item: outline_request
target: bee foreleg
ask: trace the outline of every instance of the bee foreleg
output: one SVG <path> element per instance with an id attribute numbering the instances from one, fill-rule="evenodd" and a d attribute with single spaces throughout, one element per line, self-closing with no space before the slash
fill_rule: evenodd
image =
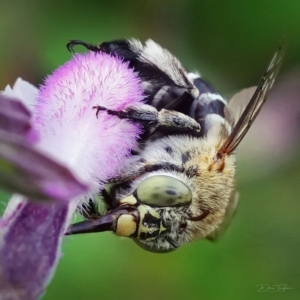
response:
<path id="1" fill-rule="evenodd" d="M 146 104 L 138 106 L 132 106 L 128 107 L 124 110 L 119 111 L 111 110 L 101 106 L 95 106 L 92 108 L 96 109 L 96 114 L 97 118 L 101 111 L 106 111 L 108 114 L 117 116 L 122 119 L 128 119 L 140 123 L 147 129 L 151 132 L 155 131 L 156 128 L 160 127 L 176 129 L 183 129 L 187 131 L 199 132 L 201 128 L 199 123 L 192 118 L 182 113 L 175 111 L 171 110 L 163 109 L 159 111 L 154 107 Z"/>
<path id="2" fill-rule="evenodd" d="M 182 129 L 194 132 L 194 131 L 199 132 L 201 128 L 199 123 L 192 118 L 185 114 L 172 110 L 163 109 L 158 112 L 158 121 L 157 125 L 161 127 L 171 128 Z"/>

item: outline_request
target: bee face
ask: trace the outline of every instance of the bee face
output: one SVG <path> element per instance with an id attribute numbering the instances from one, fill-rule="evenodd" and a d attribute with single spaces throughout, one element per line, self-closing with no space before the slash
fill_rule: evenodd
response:
<path id="1" fill-rule="evenodd" d="M 122 200 L 116 205 L 147 205 L 151 214 L 157 213 L 162 224 L 156 226 L 156 235 L 149 238 L 143 238 L 137 234 L 134 239 L 140 246 L 151 251 L 162 252 L 174 250 L 179 246 L 194 240 L 205 237 L 217 229 L 224 219 L 234 188 L 235 176 L 235 156 L 231 155 L 215 160 L 217 153 L 216 146 L 222 141 L 215 139 L 215 146 L 211 144 L 213 140 L 210 135 L 205 139 L 172 136 L 160 139 L 149 144 L 140 155 L 141 160 L 159 159 L 181 167 L 176 170 L 165 172 L 165 166 L 161 164 L 161 169 L 150 173 L 146 173 L 132 181 L 127 189 L 124 189 L 124 183 L 115 186 L 113 197 Z M 140 167 L 134 162 L 130 162 L 127 166 L 129 171 Z M 165 230 L 159 230 L 160 225 Z M 142 222 L 144 217 L 140 214 Z M 176 146 L 181 143 L 181 147 Z"/>
<path id="2" fill-rule="evenodd" d="M 149 39 L 144 45 L 136 39 L 104 43 L 96 46 L 77 41 L 73 41 L 68 44 L 69 49 L 76 44 L 80 44 L 92 51 L 103 52 L 121 57 L 139 74 L 146 98 L 146 103 L 138 107 L 129 107 L 120 112 L 107 109 L 103 107 L 97 107 L 97 113 L 107 113 L 139 123 L 144 127 L 144 133 L 140 140 L 139 148 L 134 150 L 134 155 L 124 162 L 124 169 L 108 182 L 110 190 L 100 191 L 108 209 L 107 214 L 97 216 L 91 202 L 91 213 L 87 213 L 88 220 L 70 226 L 67 234 L 98 232 L 109 230 L 121 236 L 131 237 L 139 246 L 147 250 L 160 253 L 172 251 L 184 244 L 202 238 L 215 238 L 228 223 L 237 205 L 237 199 L 235 191 L 235 150 L 253 123 L 268 95 L 279 69 L 282 58 L 281 48 L 277 51 L 266 70 L 257 87 L 244 90 L 233 97 L 229 104 L 207 83 L 197 74 L 186 72 L 178 60 L 166 50 Z"/>

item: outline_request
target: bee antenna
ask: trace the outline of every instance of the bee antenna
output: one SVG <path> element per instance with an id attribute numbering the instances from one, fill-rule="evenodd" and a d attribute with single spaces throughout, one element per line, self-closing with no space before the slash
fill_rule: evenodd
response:
<path id="1" fill-rule="evenodd" d="M 203 210 L 202 214 L 198 216 L 192 216 L 188 219 L 191 221 L 200 221 L 206 218 L 209 214 L 210 213 L 209 210 Z"/>

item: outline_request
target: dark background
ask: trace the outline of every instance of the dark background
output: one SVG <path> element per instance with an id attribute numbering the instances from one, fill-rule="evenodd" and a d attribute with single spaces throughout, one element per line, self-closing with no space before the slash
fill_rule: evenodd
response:
<path id="1" fill-rule="evenodd" d="M 255 126 L 241 147 L 238 168 L 238 188 L 241 194 L 239 209 L 233 222 L 223 238 L 217 243 L 200 241 L 187 245 L 172 253 L 161 255 L 149 253 L 140 249 L 131 240 L 123 240 L 108 233 L 71 237 L 64 239 L 63 254 L 54 277 L 43 300 L 72 299 L 150 299 L 284 299 L 300 299 L 300 239 L 299 235 L 300 193 L 300 155 L 298 150 L 300 102 L 300 2 L 295 0 L 225 1 L 202 0 L 102 1 L 30 1 L 0 1 L 0 7 L 0 89 L 14 82 L 18 76 L 37 85 L 41 83 L 47 74 L 71 58 L 65 46 L 69 39 L 80 39 L 88 42 L 97 43 L 123 37 L 134 37 L 144 40 L 150 37 L 167 48 L 181 60 L 188 69 L 197 70 L 215 86 L 219 92 L 229 98 L 235 92 L 245 87 L 255 85 L 275 50 L 284 40 L 288 45 L 286 58 L 279 78 L 269 100 Z M 259 292 L 259 284 L 277 285 L 286 284 L 289 289 L 285 291 Z M 3 196 L 3 208 L 7 199 Z"/>

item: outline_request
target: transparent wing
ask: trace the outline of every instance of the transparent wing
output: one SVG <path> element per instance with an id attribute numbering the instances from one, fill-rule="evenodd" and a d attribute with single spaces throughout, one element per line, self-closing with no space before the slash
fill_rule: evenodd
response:
<path id="1" fill-rule="evenodd" d="M 274 82 L 280 68 L 283 56 L 283 50 L 281 46 L 275 54 L 272 59 L 260 81 L 252 97 L 241 116 L 235 125 L 231 133 L 225 142 L 221 147 L 218 152 L 219 155 L 230 155 L 234 151 L 241 141 L 251 126 L 252 124 L 266 100 Z"/>

